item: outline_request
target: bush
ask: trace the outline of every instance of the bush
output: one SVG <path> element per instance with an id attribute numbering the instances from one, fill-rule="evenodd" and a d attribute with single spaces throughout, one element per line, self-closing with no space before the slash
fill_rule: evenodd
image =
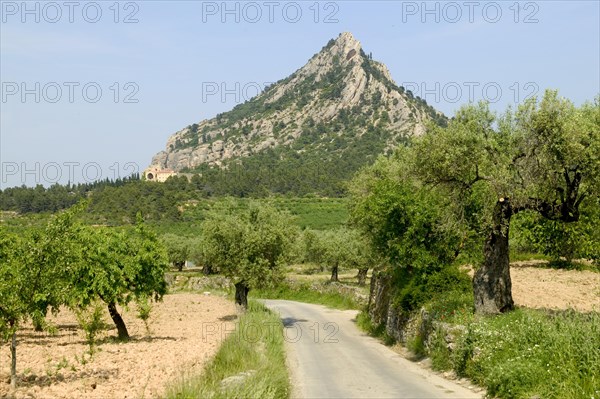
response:
<path id="1" fill-rule="evenodd" d="M 416 310 L 428 302 L 435 302 L 441 298 L 449 298 L 447 293 L 452 293 L 463 294 L 463 298 L 459 301 L 462 305 L 465 296 L 471 294 L 471 285 L 470 278 L 465 271 L 461 271 L 457 266 L 447 266 L 438 270 L 417 272 L 404 269 L 398 269 L 396 279 L 397 293 L 394 301 L 396 305 L 401 307 L 407 314 Z"/>
<path id="2" fill-rule="evenodd" d="M 103 329 L 107 327 L 103 316 L 103 307 L 100 302 L 96 303 L 90 308 L 83 310 L 76 311 L 76 316 L 80 326 L 85 331 L 86 341 L 89 347 L 89 352 L 91 356 L 95 353 L 98 333 Z"/>

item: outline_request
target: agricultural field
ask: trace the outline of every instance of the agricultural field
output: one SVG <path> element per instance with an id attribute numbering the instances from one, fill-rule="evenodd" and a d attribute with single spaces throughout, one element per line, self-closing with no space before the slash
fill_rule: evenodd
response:
<path id="1" fill-rule="evenodd" d="M 96 339 L 96 346 L 92 356 L 85 334 L 73 313 L 65 309 L 55 316 L 48 317 L 54 332 L 36 332 L 29 323 L 17 334 L 20 382 L 16 391 L 10 390 L 10 354 L 8 344 L 0 348 L 1 367 L 0 372 L 0 397 L 56 399 L 54 398 L 164 398 L 166 387 L 176 381 L 183 375 L 199 373 L 215 354 L 227 335 L 224 331 L 233 331 L 237 311 L 231 301 L 221 295 L 207 295 L 199 292 L 165 295 L 164 300 L 153 307 L 147 327 L 137 316 L 137 309 L 133 306 L 123 312 L 122 316 L 126 320 L 131 336 L 129 341 L 121 342 L 116 339 L 116 328 L 109 324 L 109 314 L 105 310 L 102 315 L 102 328 Z M 207 335 L 208 326 L 217 333 Z"/>

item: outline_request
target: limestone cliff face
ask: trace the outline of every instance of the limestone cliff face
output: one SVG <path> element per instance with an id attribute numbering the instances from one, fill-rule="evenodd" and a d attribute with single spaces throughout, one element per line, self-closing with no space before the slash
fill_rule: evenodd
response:
<path id="1" fill-rule="evenodd" d="M 323 132 L 320 136 L 311 135 L 311 148 L 318 148 L 320 142 L 327 143 L 334 139 L 333 135 L 351 135 L 358 138 L 369 129 L 378 128 L 387 133 L 383 137 L 387 149 L 409 136 L 422 134 L 427 119 L 433 119 L 440 123 L 445 122 L 445 117 L 421 100 L 394 83 L 387 68 L 364 53 L 359 42 L 347 31 L 331 41 L 304 66 L 287 78 L 276 83 L 254 98 L 215 118 L 191 125 L 175 133 L 169 138 L 165 149 L 154 156 L 151 166 L 176 170 L 193 169 L 200 165 L 223 166 L 229 161 L 250 156 L 270 148 L 288 146 L 298 152 L 305 151 L 297 145 L 309 129 L 315 127 L 335 125 L 335 129 L 316 129 Z"/>

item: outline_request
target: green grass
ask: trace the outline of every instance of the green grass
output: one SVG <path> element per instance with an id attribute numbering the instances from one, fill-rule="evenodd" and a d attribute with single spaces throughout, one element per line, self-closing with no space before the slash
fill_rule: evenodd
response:
<path id="1" fill-rule="evenodd" d="M 393 345 L 396 341 L 394 338 L 387 334 L 384 323 L 377 325 L 373 323 L 368 314 L 367 310 L 362 310 L 357 316 L 356 320 L 357 326 L 371 336 L 377 338 L 381 339 L 385 345 Z"/>
<path id="2" fill-rule="evenodd" d="M 171 399 L 190 398 L 267 398 L 280 399 L 289 397 L 290 388 L 288 374 L 285 362 L 284 344 L 282 330 L 283 326 L 278 316 L 271 312 L 260 303 L 251 300 L 247 313 L 242 316 L 236 329 L 223 343 L 213 360 L 206 367 L 203 373 L 199 376 L 183 376 L 180 380 L 175 382 L 168 388 L 166 398 Z M 229 384 L 222 386 L 221 382 L 230 376 L 243 375 L 240 373 L 248 373 L 247 377 L 240 384 Z"/>
<path id="3" fill-rule="evenodd" d="M 486 388 L 489 396 L 508 399 L 536 397 L 554 399 L 600 398 L 600 313 L 583 314 L 572 311 L 546 311 L 526 309 L 518 309 L 512 312 L 496 316 L 482 317 L 470 316 L 470 321 L 465 320 L 466 331 L 459 335 L 456 348 L 450 353 L 443 339 L 436 339 L 430 352 L 433 366 L 439 370 L 452 369 L 460 376 L 468 377 L 474 382 Z"/>
<path id="4" fill-rule="evenodd" d="M 286 282 L 272 288 L 251 290 L 249 294 L 252 297 L 266 299 L 283 299 L 324 305 L 332 308 L 345 310 L 350 309 L 358 309 L 362 306 L 357 300 L 349 288 L 345 288 L 335 284 L 312 284 L 305 282 L 297 282 Z"/>
<path id="5" fill-rule="evenodd" d="M 543 254 L 533 252 L 529 252 L 525 251 L 526 252 L 510 249 L 510 262 L 524 261 L 537 260 L 542 260 L 549 261 L 550 257 Z"/>
<path id="6" fill-rule="evenodd" d="M 407 346 L 417 357 L 425 355 L 430 357 L 433 367 L 438 370 L 453 370 L 458 376 L 468 378 L 476 384 L 486 388 L 489 397 L 505 399 L 528 399 L 533 398 L 556 399 L 600 399 L 600 312 L 580 313 L 572 310 L 556 311 L 519 308 L 511 312 L 494 316 L 479 316 L 473 314 L 473 297 L 471 292 L 458 290 L 445 292 L 435 296 L 423 306 L 433 321 L 429 336 L 419 336 L 420 327 L 416 335 L 407 337 Z M 387 344 L 392 344 L 394 340 L 385 333 L 385 326 L 373 324 L 364 310 L 357 317 L 357 325 L 371 335 L 380 338 Z M 453 336 L 453 347 L 449 347 L 446 340 L 449 335 Z M 417 316 L 421 311 L 414 311 L 412 315 Z"/>

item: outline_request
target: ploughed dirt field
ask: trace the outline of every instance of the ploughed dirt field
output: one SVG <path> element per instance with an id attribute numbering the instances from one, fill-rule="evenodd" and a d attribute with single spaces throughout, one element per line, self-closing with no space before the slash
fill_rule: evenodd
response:
<path id="1" fill-rule="evenodd" d="M 532 308 L 559 309 L 572 309 L 582 312 L 596 311 L 600 313 L 600 273 L 588 271 L 566 270 L 543 268 L 542 264 L 546 261 L 526 261 L 522 262 L 512 262 L 510 270 L 511 275 L 513 299 L 517 306 Z M 468 274 L 474 275 L 471 269 Z"/>
<path id="2" fill-rule="evenodd" d="M 533 308 L 562 309 L 574 309 L 582 312 L 595 311 L 600 312 L 600 273 L 588 271 L 562 270 L 541 268 L 538 264 L 530 262 L 513 262 L 511 266 L 511 274 L 513 298 L 518 306 Z"/>
<path id="3" fill-rule="evenodd" d="M 147 333 L 143 322 L 136 317 L 137 312 L 134 304 L 122 314 L 132 339 L 126 343 L 115 342 L 116 331 L 107 311 L 104 318 L 109 327 L 101 332 L 99 348 L 91 361 L 86 353 L 88 349 L 83 332 L 78 326 L 76 316 L 66 310 L 49 319 L 58 327 L 58 334 L 54 336 L 44 333 L 35 333 L 30 325 L 21 330 L 18 336 L 17 357 L 17 371 L 20 379 L 18 391 L 11 393 L 9 388 L 10 374 L 10 348 L 5 342 L 0 348 L 0 397 L 33 398 L 156 398 L 164 394 L 166 385 L 184 374 L 199 374 L 207 361 L 215 354 L 222 339 L 233 329 L 236 311 L 234 303 L 221 296 L 186 293 L 179 293 L 165 296 L 163 302 L 154 305 L 149 322 L 150 334 Z"/>

